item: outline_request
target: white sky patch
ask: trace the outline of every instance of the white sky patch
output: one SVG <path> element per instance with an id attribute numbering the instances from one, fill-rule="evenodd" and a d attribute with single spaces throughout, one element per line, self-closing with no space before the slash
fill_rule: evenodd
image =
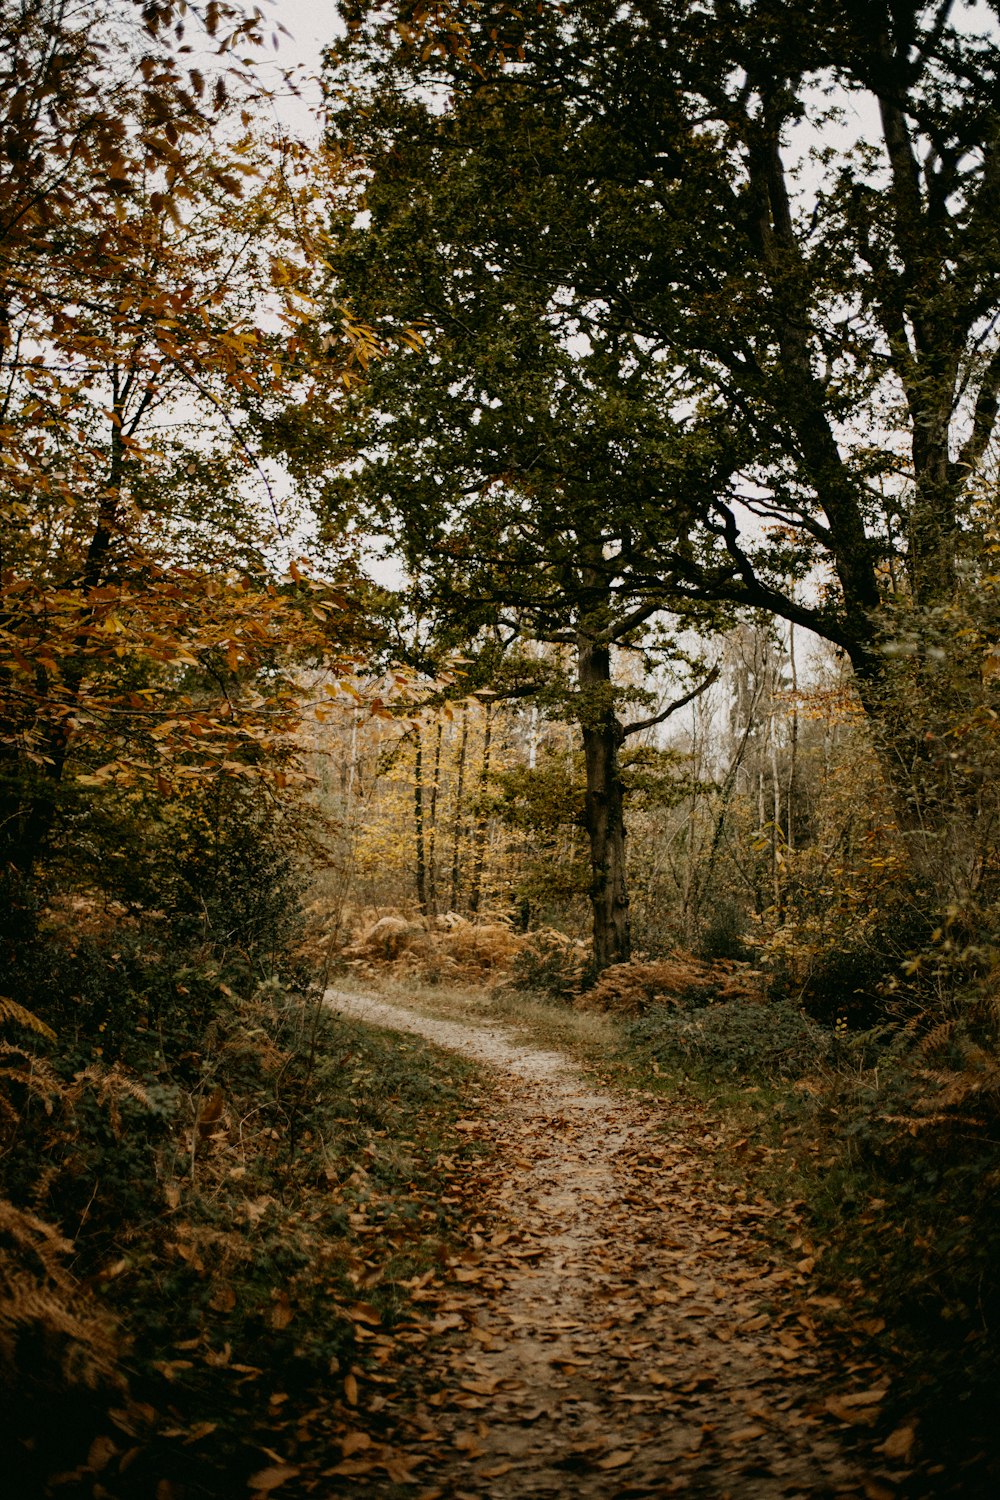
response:
<path id="1" fill-rule="evenodd" d="M 267 20 L 284 29 L 278 33 L 278 45 L 268 66 L 275 70 L 276 76 L 273 106 L 277 125 L 301 138 L 313 142 L 318 141 L 322 128 L 322 91 L 320 79 L 324 51 L 343 31 L 331 0 L 258 0 Z M 291 89 L 281 84 L 280 75 L 284 69 L 293 72 L 295 88 Z"/>

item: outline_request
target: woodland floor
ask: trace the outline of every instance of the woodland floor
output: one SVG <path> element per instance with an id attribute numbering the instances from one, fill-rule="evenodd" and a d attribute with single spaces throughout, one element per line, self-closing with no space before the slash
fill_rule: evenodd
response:
<path id="1" fill-rule="evenodd" d="M 468 1246 L 427 1308 L 435 1338 L 418 1342 L 407 1362 L 405 1390 L 382 1410 L 386 1450 L 423 1484 L 422 1499 L 700 1495 L 741 1500 L 745 1497 L 858 1495 L 887 1500 L 906 1487 L 905 1456 L 913 1436 L 903 1428 L 876 1449 L 865 1424 L 886 1393 L 873 1368 L 826 1344 L 821 1297 L 811 1297 L 807 1259 L 797 1270 L 770 1249 L 763 1221 L 780 1210 L 712 1176 L 704 1113 L 651 1097 L 597 1091 L 565 1055 L 525 1044 L 502 1026 L 444 1020 L 408 1006 L 331 990 L 326 998 L 335 1011 L 380 1027 L 412 1032 L 483 1067 L 475 1114 L 458 1128 L 490 1148 L 464 1162 L 455 1190 L 467 1213 Z M 366 1495 L 399 1493 L 373 1476 L 371 1446 L 352 1455 L 349 1443 L 334 1473 Z"/>

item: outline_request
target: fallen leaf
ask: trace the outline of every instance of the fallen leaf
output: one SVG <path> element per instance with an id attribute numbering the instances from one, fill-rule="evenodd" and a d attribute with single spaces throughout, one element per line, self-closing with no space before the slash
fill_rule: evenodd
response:
<path id="1" fill-rule="evenodd" d="M 301 1472 L 298 1467 L 285 1464 L 273 1465 L 259 1471 L 248 1479 L 248 1487 L 253 1491 L 259 1494 L 267 1494 L 276 1489 L 297 1476 Z"/>
<path id="2" fill-rule="evenodd" d="M 296 1316 L 286 1293 L 279 1293 L 269 1315 L 270 1326 L 277 1331 L 281 1331 L 288 1327 Z"/>
<path id="3" fill-rule="evenodd" d="M 365 1302 L 357 1302 L 347 1309 L 348 1316 L 353 1322 L 368 1324 L 373 1326 L 380 1327 L 382 1321 L 381 1316 L 374 1306 Z"/>
<path id="4" fill-rule="evenodd" d="M 87 1467 L 92 1473 L 97 1473 L 104 1469 L 115 1455 L 120 1451 L 112 1439 L 105 1435 L 99 1435 L 92 1442 L 89 1449 L 87 1459 Z"/>
<path id="5" fill-rule="evenodd" d="M 634 1457 L 634 1450 L 615 1449 L 597 1462 L 597 1467 L 604 1471 L 609 1471 L 621 1468 L 630 1463 Z"/>
<path id="6" fill-rule="evenodd" d="M 877 1405 L 883 1401 L 888 1390 L 888 1386 L 884 1386 L 860 1392 L 853 1393 L 840 1398 L 842 1404 L 849 1407 L 857 1407 Z"/>
<path id="7" fill-rule="evenodd" d="M 344 1380 L 344 1391 L 347 1402 L 352 1406 L 357 1406 L 359 1396 L 357 1380 L 353 1374 L 349 1373 Z"/>
<path id="8" fill-rule="evenodd" d="M 862 1405 L 856 1399 L 831 1397 L 824 1402 L 825 1410 L 845 1423 L 856 1425 L 873 1425 L 878 1415 L 878 1404 Z"/>
<path id="9" fill-rule="evenodd" d="M 862 1481 L 866 1500 L 896 1500 L 897 1491 L 877 1480 L 867 1478 Z"/>
<path id="10" fill-rule="evenodd" d="M 191 1428 L 184 1440 L 184 1445 L 191 1445 L 199 1441 L 216 1430 L 217 1423 L 209 1421 L 202 1421 Z"/>
<path id="11" fill-rule="evenodd" d="M 881 1446 L 881 1450 L 889 1459 L 908 1461 L 914 1446 L 916 1435 L 916 1429 L 914 1423 L 906 1423 L 897 1428 Z"/>

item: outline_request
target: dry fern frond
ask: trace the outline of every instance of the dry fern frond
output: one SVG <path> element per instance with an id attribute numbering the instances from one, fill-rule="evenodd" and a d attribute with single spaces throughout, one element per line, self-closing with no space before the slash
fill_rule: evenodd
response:
<path id="1" fill-rule="evenodd" d="M 935 1085 L 935 1091 L 917 1107 L 923 1112 L 928 1111 L 951 1110 L 965 1105 L 970 1099 L 988 1097 L 1000 1091 L 1000 1068 L 993 1062 L 989 1067 L 977 1070 L 944 1070 L 926 1069 L 919 1072 L 917 1076 Z"/>
<path id="2" fill-rule="evenodd" d="M 74 1389 L 96 1390 L 105 1384 L 122 1385 L 114 1370 L 118 1351 L 114 1325 L 102 1311 L 94 1309 L 66 1269 L 63 1259 L 72 1247 L 52 1226 L 0 1199 L 0 1391 L 23 1406 L 32 1399 L 51 1401 Z"/>
<path id="3" fill-rule="evenodd" d="M 5 1126 L 13 1128 L 20 1122 L 21 1113 L 9 1095 L 13 1090 L 15 1097 L 23 1098 L 26 1093 L 42 1099 L 46 1113 L 52 1114 L 52 1101 L 65 1093 L 65 1087 L 48 1062 L 21 1048 L 8 1043 L 0 1042 L 0 1132 Z"/>
<path id="4" fill-rule="evenodd" d="M 31 1011 L 8 996 L 0 995 L 0 1024 L 11 1022 L 45 1037 L 50 1040 L 55 1040 L 55 1032 Z"/>
<path id="5" fill-rule="evenodd" d="M 422 924 L 397 915 L 387 915 L 380 918 L 343 951 L 347 958 L 360 957 L 393 961 L 406 951 L 425 941 L 427 937 L 426 927 Z"/>
<path id="6" fill-rule="evenodd" d="M 580 996 L 575 1004 L 581 1009 L 598 1010 L 627 1015 L 638 1015 L 654 1004 L 677 1004 L 693 996 L 726 1000 L 759 1000 L 761 996 L 759 976 L 755 972 L 728 961 L 708 963 L 680 950 L 663 959 L 615 965 L 604 972 L 597 984 Z"/>
<path id="7" fill-rule="evenodd" d="M 508 966 L 516 955 L 524 947 L 526 939 L 502 923 L 475 923 L 463 922 L 449 927 L 434 937 L 434 946 L 441 955 L 452 960 L 459 966 L 482 970 L 492 970 Z"/>
<path id="8" fill-rule="evenodd" d="M 143 1087 L 117 1064 L 107 1068 L 92 1064 L 73 1075 L 73 1084 L 67 1092 L 69 1104 L 74 1104 L 82 1097 L 87 1085 L 92 1085 L 100 1106 L 107 1107 L 110 1122 L 116 1137 L 120 1136 L 122 1123 L 120 1106 L 122 1099 L 129 1098 L 147 1108 L 151 1108 L 149 1096 Z"/>
<path id="9" fill-rule="evenodd" d="M 925 1058 L 948 1043 L 954 1034 L 956 1026 L 955 1019 L 948 1019 L 937 1024 L 921 1039 L 918 1050 Z"/>
<path id="10" fill-rule="evenodd" d="M 930 1127 L 946 1125 L 950 1126 L 961 1125 L 982 1129 L 983 1121 L 977 1117 L 937 1112 L 932 1114 L 924 1114 L 915 1116 L 907 1115 L 878 1115 L 878 1119 L 885 1123 L 897 1125 L 905 1128 L 910 1135 L 916 1136 Z"/>

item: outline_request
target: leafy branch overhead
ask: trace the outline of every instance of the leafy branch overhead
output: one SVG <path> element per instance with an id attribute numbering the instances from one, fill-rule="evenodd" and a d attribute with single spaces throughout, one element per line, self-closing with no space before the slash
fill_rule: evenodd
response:
<path id="1" fill-rule="evenodd" d="M 990 38 L 942 7 L 873 5 L 862 13 L 822 4 L 805 20 L 771 4 L 613 6 L 596 0 L 565 13 L 552 6 L 514 15 L 507 6 L 454 9 L 479 73 L 442 48 L 372 24 L 395 7 L 345 8 L 350 34 L 339 50 L 337 127 L 364 152 L 370 226 L 340 258 L 344 276 L 368 271 L 370 305 L 391 323 L 405 312 L 427 320 L 469 456 L 466 483 L 544 485 L 548 476 L 593 480 L 611 516 L 621 502 L 613 455 L 633 457 L 625 503 L 640 506 L 630 541 L 640 568 L 668 582 L 675 600 L 750 604 L 816 630 L 848 651 L 873 713 L 900 578 L 917 607 L 931 607 L 954 587 L 971 480 L 995 426 L 999 363 L 991 321 L 1000 270 L 994 220 L 996 50 Z M 443 521 L 426 489 L 439 464 L 412 497 L 432 527 Z M 400 411 L 397 448 L 417 459 L 420 438 Z M 812 600 L 788 583 L 817 571 L 830 589 Z M 580 419 L 559 449 L 552 432 L 565 405 Z M 851 122 L 854 99 L 879 121 L 871 136 Z M 498 38 L 514 27 L 525 56 L 517 62 Z M 608 472 L 592 468 L 590 432 Z M 512 450 L 513 401 L 523 442 Z M 442 25 L 439 11 L 425 12 L 427 29 Z M 608 398 L 594 410 L 593 382 Z"/>

